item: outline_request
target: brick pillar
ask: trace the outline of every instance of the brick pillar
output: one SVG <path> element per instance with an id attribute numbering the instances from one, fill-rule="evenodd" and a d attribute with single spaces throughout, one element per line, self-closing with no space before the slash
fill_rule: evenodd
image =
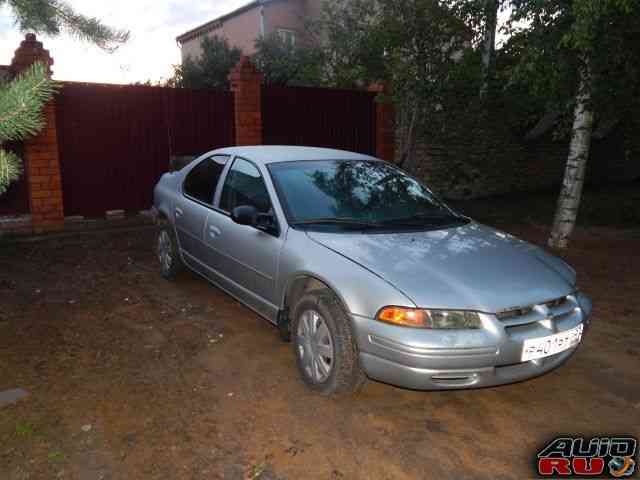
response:
<path id="1" fill-rule="evenodd" d="M 376 105 L 376 156 L 389 162 L 394 162 L 395 158 L 395 112 L 394 107 L 389 97 L 390 91 L 386 84 L 377 83 L 369 86 L 369 91 L 378 93 L 375 99 Z"/>
<path id="2" fill-rule="evenodd" d="M 64 218 L 63 201 L 56 124 L 56 115 L 55 102 L 51 101 L 44 108 L 43 112 L 44 127 L 38 134 L 25 141 L 23 157 L 26 177 L 29 186 L 30 206 L 33 230 L 37 233 L 53 230 L 61 230 L 64 226 Z M 47 65 L 50 76 L 53 60 L 41 42 L 37 41 L 35 34 L 27 34 L 16 51 L 10 68 L 14 74 L 19 74 L 35 62 L 41 62 Z"/>
<path id="3" fill-rule="evenodd" d="M 234 93 L 235 113 L 235 129 L 236 145 L 240 146 L 247 145 L 260 145 L 262 142 L 262 114 L 261 109 L 262 75 L 255 69 L 248 56 L 242 56 L 238 64 L 233 68 L 228 77 L 231 85 L 231 89 Z"/>

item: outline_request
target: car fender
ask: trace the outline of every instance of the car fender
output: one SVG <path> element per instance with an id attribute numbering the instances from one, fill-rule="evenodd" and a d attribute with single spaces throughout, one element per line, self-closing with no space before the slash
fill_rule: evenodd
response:
<path id="1" fill-rule="evenodd" d="M 180 174 L 173 172 L 169 172 L 164 174 L 163 174 L 154 188 L 154 206 L 160 217 L 165 217 L 168 222 L 173 225 L 174 221 L 174 217 L 171 212 L 175 202 L 175 195 L 179 194 L 178 185 Z"/>
<path id="2" fill-rule="evenodd" d="M 277 282 L 278 296 L 281 308 L 287 307 L 287 295 L 294 283 L 302 277 L 315 279 L 330 288 L 340 300 L 349 314 L 373 318 L 382 307 L 392 305 L 412 307 L 416 306 L 410 299 L 390 283 L 354 261 L 343 256 L 312 240 L 301 230 L 289 229 L 286 242 L 281 255 L 280 269 Z"/>

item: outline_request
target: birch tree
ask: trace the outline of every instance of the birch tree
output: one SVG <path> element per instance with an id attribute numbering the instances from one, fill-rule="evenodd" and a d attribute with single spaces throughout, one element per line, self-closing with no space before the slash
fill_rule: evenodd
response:
<path id="1" fill-rule="evenodd" d="M 568 241 L 575 227 L 579 207 L 582 195 L 590 149 L 594 115 L 592 103 L 592 79 L 588 59 L 585 57 L 578 69 L 579 73 L 579 84 L 574 107 L 570 146 L 561 189 L 558 200 L 551 233 L 548 243 L 551 247 L 562 249 L 568 247 Z"/>
<path id="2" fill-rule="evenodd" d="M 588 164 L 594 121 L 613 105 L 622 105 L 625 92 L 633 91 L 638 79 L 637 61 L 640 6 L 633 0 L 549 0 L 542 2 L 535 0 L 514 0 L 514 9 L 510 21 L 512 38 L 510 42 L 520 44 L 518 64 L 514 70 L 514 80 L 528 82 L 534 92 L 545 94 L 551 107 L 562 110 L 571 105 L 570 140 L 569 151 L 548 244 L 554 248 L 566 248 L 576 223 Z"/>
<path id="3" fill-rule="evenodd" d="M 495 63 L 496 37 L 498 11 L 499 5 L 498 0 L 484 0 L 484 18 L 483 33 L 481 51 L 482 66 L 480 96 L 485 97 L 489 89 L 489 84 L 493 74 L 493 70 Z"/>
<path id="4" fill-rule="evenodd" d="M 480 85 L 479 94 L 481 98 L 486 98 L 495 71 L 496 51 L 496 36 L 498 28 L 498 12 L 509 5 L 509 0 L 445 0 L 445 2 L 458 17 L 463 20 L 468 27 L 472 46 L 480 52 Z"/>

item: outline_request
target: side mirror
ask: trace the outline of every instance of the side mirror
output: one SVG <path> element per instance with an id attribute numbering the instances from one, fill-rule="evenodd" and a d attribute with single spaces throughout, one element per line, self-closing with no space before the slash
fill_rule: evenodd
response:
<path id="1" fill-rule="evenodd" d="M 272 235 L 278 235 L 279 231 L 277 223 L 273 214 L 262 214 L 253 206 L 245 205 L 234 208 L 231 213 L 231 217 L 234 222 L 238 224 L 251 226 L 257 229 Z"/>
<path id="2" fill-rule="evenodd" d="M 231 213 L 231 217 L 234 222 L 243 225 L 255 226 L 257 222 L 258 213 L 257 209 L 253 206 L 243 205 L 234 208 Z"/>

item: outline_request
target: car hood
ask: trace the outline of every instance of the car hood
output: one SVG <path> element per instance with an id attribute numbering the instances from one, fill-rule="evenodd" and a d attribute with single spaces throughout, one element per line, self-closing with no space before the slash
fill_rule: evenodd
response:
<path id="1" fill-rule="evenodd" d="M 419 307 L 466 309 L 490 312 L 547 301 L 569 294 L 574 290 L 575 273 L 566 263 L 536 247 L 510 235 L 476 223 L 470 223 L 463 226 L 433 231 L 388 233 L 330 233 L 309 231 L 308 235 L 311 239 L 360 265 L 393 285 Z"/>

